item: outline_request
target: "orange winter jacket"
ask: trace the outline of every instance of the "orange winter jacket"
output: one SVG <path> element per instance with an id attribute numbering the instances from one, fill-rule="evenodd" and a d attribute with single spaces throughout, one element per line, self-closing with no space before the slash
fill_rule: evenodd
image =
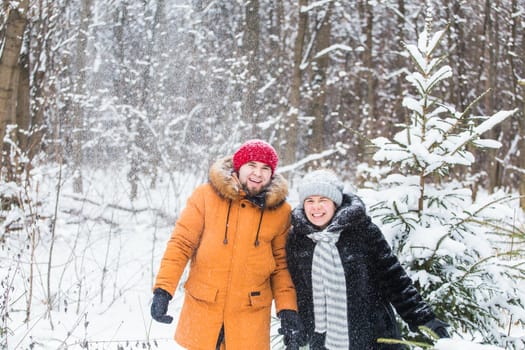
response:
<path id="1" fill-rule="evenodd" d="M 231 350 L 266 350 L 270 348 L 270 330 L 271 306 L 274 299 L 277 312 L 284 309 L 297 310 L 296 293 L 286 265 L 285 245 L 290 224 L 290 205 L 285 201 L 288 190 L 287 182 L 281 175 L 275 174 L 267 190 L 264 207 L 260 207 L 246 199 L 233 168 L 231 157 L 217 161 L 210 170 L 208 183 L 198 187 L 190 197 L 176 224 L 164 254 L 154 287 L 163 289 L 173 295 L 188 261 L 190 261 L 190 268 L 187 280 L 184 285 L 185 295 L 174 339 L 184 347 L 191 350 L 214 350 L 220 330 L 224 324 L 226 349 Z"/>

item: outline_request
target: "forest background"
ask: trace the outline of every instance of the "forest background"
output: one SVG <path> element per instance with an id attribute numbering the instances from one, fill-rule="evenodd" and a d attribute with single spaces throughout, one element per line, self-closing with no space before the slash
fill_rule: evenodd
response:
<path id="1" fill-rule="evenodd" d="M 491 131 L 491 136 L 504 144 L 497 152 L 476 154 L 478 161 L 468 172 L 483 175 L 474 183 L 491 191 L 502 187 L 516 189 L 525 194 L 523 141 L 524 87 L 518 83 L 523 76 L 525 55 L 524 0 L 480 1 L 296 1 L 249 1 L 244 5 L 234 2 L 202 1 L 64 1 L 4 1 L 0 15 L 2 51 L 0 110 L 0 137 L 4 151 L 2 155 L 2 175 L 4 180 L 14 179 L 44 154 L 46 160 L 64 163 L 75 177 L 76 191 L 83 192 L 82 166 L 104 167 L 111 163 L 129 169 L 130 195 L 135 197 L 138 179 L 149 179 L 154 186 L 158 171 L 188 170 L 200 178 L 205 178 L 209 163 L 219 155 L 229 153 L 234 145 L 247 138 L 260 137 L 274 144 L 282 156 L 281 165 L 289 165 L 311 154 L 321 154 L 324 162 L 334 161 L 352 181 L 358 163 L 369 161 L 370 154 L 363 139 L 392 134 L 408 117 L 401 101 L 408 87 L 405 77 L 408 62 L 402 45 L 416 39 L 423 26 L 424 9 L 431 4 L 436 28 L 449 27 L 442 50 L 455 76 L 441 88 L 441 98 L 463 110 L 481 95 L 471 115 L 488 115 L 500 110 L 521 109 L 512 118 Z M 16 158 L 16 168 L 11 167 L 11 158 Z"/>
<path id="2" fill-rule="evenodd" d="M 249 2 L 136 0 L 3 0 L 0 15 L 0 162 L 2 249 L 9 249 L 13 236 L 25 243 L 23 251 L 12 254 L 32 254 L 28 266 L 33 267 L 39 244 L 46 250 L 48 272 L 28 270 L 21 298 L 26 299 L 25 318 L 29 323 L 35 306 L 32 283 L 37 274 L 41 280 L 40 302 L 47 311 L 40 317 L 51 320 L 50 311 L 67 308 L 73 298 L 66 292 L 53 291 L 62 285 L 51 278 L 54 239 L 72 240 L 71 255 L 78 257 L 78 233 L 106 223 L 112 235 L 126 230 L 107 217 L 108 210 L 127 213 L 140 225 L 148 226 L 137 218 L 146 212 L 155 218 L 152 246 L 144 254 L 149 258 L 141 267 L 142 282 L 149 285 L 163 244 L 168 234 L 159 232 L 172 225 L 187 195 L 196 184 L 206 180 L 210 162 L 230 152 L 247 138 L 263 138 L 274 145 L 281 156 L 281 172 L 289 178 L 291 186 L 309 167 L 326 166 L 336 168 L 345 180 L 359 187 L 366 181 L 359 176 L 358 166 L 372 161 L 374 137 L 392 135 L 410 119 L 402 99 L 412 90 L 406 76 L 411 66 L 404 44 L 416 41 L 423 29 L 427 12 L 431 8 L 434 28 L 448 28 L 438 51 L 454 75 L 434 92 L 442 100 L 468 113 L 472 120 L 502 110 L 518 110 L 512 116 L 488 131 L 488 137 L 501 142 L 501 148 L 486 150 L 471 149 L 477 161 L 467 167 L 453 167 L 445 178 L 467 180 L 474 201 L 479 191 L 493 193 L 500 190 L 521 195 L 518 206 L 525 209 L 525 85 L 525 0 L 475 1 L 307 1 L 254 0 Z M 70 257 L 64 265 L 78 264 L 75 288 L 78 315 L 88 318 L 79 305 L 87 299 L 83 264 Z M 13 293 L 6 287 L 2 305 L 2 333 L 8 335 Z M 107 260 L 95 264 L 101 277 L 97 296 L 104 305 L 104 287 L 110 273 Z M 18 268 L 2 259 L 3 285 L 11 287 Z M 55 230 L 60 220 L 77 227 L 75 239 Z M 124 293 L 115 276 L 112 303 Z M 99 207 L 100 213 L 94 216 L 87 213 L 86 206 Z M 114 249 L 110 240 L 102 237 L 106 251 Z M 160 202 L 151 194 L 160 192 L 164 196 Z M 66 202 L 72 203 L 68 209 L 59 209 Z M 118 238 L 123 245 L 128 238 Z M 23 336 L 18 344 L 26 344 Z"/>

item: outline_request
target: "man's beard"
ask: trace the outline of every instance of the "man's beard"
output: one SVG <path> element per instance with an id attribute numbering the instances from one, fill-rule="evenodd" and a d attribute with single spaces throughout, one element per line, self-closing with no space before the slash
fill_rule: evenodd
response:
<path id="1" fill-rule="evenodd" d="M 246 184 L 243 184 L 242 186 L 248 197 L 253 197 L 257 196 L 263 192 L 265 191 L 267 186 L 262 187 L 258 190 L 250 190 Z"/>

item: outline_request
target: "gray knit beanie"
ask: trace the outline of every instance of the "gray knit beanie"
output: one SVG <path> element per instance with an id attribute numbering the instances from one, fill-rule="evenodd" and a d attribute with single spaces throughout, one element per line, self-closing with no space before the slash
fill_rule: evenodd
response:
<path id="1" fill-rule="evenodd" d="M 305 199 L 310 196 L 316 195 L 328 198 L 334 202 L 337 208 L 341 205 L 342 201 L 344 185 L 333 171 L 326 169 L 319 169 L 311 172 L 305 175 L 298 187 L 299 199 L 299 206 L 302 207 Z"/>

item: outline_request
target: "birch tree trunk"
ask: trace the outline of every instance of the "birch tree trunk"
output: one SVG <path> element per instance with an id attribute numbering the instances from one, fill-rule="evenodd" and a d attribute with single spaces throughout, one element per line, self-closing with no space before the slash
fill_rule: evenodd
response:
<path id="1" fill-rule="evenodd" d="M 5 26 L 5 35 L 2 44 L 3 48 L 0 59 L 0 152 L 0 170 L 5 165 L 9 166 L 4 158 L 4 138 L 6 134 L 7 125 L 16 123 L 16 109 L 19 75 L 19 66 L 18 64 L 23 40 L 23 36 L 27 20 L 26 17 L 29 1 L 23 0 L 19 2 L 18 7 L 13 9 L 10 5 L 6 6 L 7 14 L 7 18 Z"/>

